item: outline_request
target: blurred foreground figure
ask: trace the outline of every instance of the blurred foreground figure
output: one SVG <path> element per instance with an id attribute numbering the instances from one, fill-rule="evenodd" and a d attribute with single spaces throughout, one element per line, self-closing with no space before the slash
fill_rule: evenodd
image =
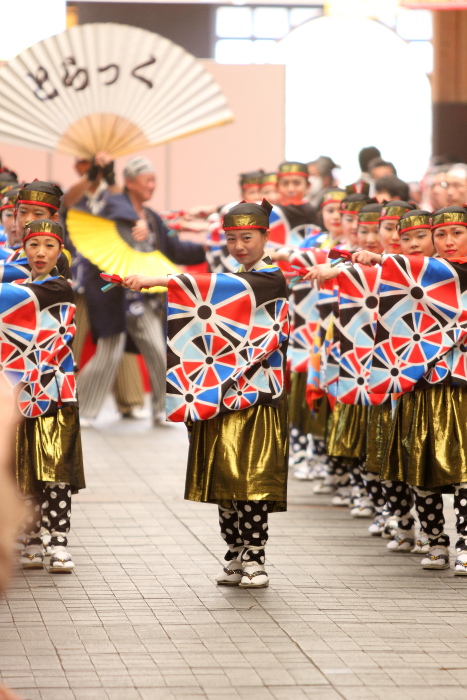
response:
<path id="1" fill-rule="evenodd" d="M 20 500 L 17 493 L 12 473 L 9 467 L 13 451 L 14 433 L 18 417 L 16 413 L 14 398 L 4 379 L 0 377 L 0 443 L 2 447 L 0 453 L 0 593 L 4 591 L 12 573 L 14 540 L 21 524 L 23 512 Z M 8 689 L 0 687 L 0 700 L 19 700 L 18 696 Z"/>

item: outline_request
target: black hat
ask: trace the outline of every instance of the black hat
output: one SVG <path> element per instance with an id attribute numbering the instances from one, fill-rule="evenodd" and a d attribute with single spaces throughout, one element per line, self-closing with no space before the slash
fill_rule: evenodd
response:
<path id="1" fill-rule="evenodd" d="M 224 231 L 239 229 L 269 229 L 269 215 L 272 210 L 272 205 L 264 198 L 260 204 L 243 202 L 236 205 L 232 208 L 224 215 L 223 224 Z"/>

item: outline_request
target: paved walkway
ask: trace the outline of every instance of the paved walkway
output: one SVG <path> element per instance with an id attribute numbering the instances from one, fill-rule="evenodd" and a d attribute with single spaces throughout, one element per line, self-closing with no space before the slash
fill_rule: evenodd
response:
<path id="1" fill-rule="evenodd" d="M 254 592 L 216 587 L 213 582 L 223 550 L 215 507 L 182 501 L 187 443 L 183 427 L 149 429 L 143 424 L 125 421 L 84 431 L 88 489 L 74 499 L 72 548 L 77 566 L 75 575 L 53 577 L 45 571 L 18 573 L 6 600 L 0 600 L 0 679 L 26 700 L 142 700 L 206 698 L 213 700 L 292 700 L 311 697 L 315 700 L 359 699 L 464 699 L 467 695 L 467 579 L 454 579 L 452 571 L 430 572 L 420 570 L 417 556 L 387 553 L 383 542 L 366 534 L 367 521 L 352 521 L 347 511 L 329 507 L 329 497 L 313 497 L 311 484 L 290 482 L 290 511 L 272 516 L 268 557 L 271 587 Z"/>

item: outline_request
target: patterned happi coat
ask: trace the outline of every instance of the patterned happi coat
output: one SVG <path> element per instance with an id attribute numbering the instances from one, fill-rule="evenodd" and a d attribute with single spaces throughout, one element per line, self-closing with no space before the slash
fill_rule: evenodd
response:
<path id="1" fill-rule="evenodd" d="M 62 405 L 77 405 L 73 357 L 71 344 L 75 331 L 74 316 L 75 312 L 74 295 L 69 283 L 55 271 L 32 282 L 30 269 L 24 257 L 12 263 L 0 264 L 0 370 L 10 385 L 19 389 L 18 402 L 21 413 L 28 419 L 55 413 Z"/>
<path id="2" fill-rule="evenodd" d="M 289 354 L 291 361 L 291 370 L 295 372 L 307 372 L 310 358 L 310 353 L 314 346 L 316 333 L 318 332 L 320 323 L 319 304 L 320 297 L 318 288 L 307 281 L 294 284 L 292 291 L 293 300 L 292 307 L 292 329 L 290 337 L 290 349 Z M 328 250 L 321 250 L 317 248 L 304 249 L 300 248 L 294 250 L 290 260 L 291 267 L 309 267 L 326 262 Z"/>
<path id="3" fill-rule="evenodd" d="M 287 290 L 284 276 L 278 267 L 271 265 L 269 258 L 265 258 L 249 272 L 192 275 L 186 274 L 171 276 L 168 287 L 168 309 L 167 392 L 166 404 L 168 420 L 174 422 L 209 419 L 219 414 L 243 409 L 262 404 L 278 405 L 283 393 L 286 356 L 289 328 Z"/>
<path id="4" fill-rule="evenodd" d="M 339 349 L 336 396 L 338 402 L 353 405 L 373 405 L 386 401 L 386 394 L 370 394 L 368 389 L 373 353 L 375 334 L 379 305 L 379 291 L 381 270 L 380 266 L 370 267 L 357 264 L 343 268 L 338 277 L 338 317 L 336 325 L 339 338 Z"/>
<path id="5" fill-rule="evenodd" d="M 382 266 L 380 290 L 380 303 L 368 390 L 376 394 L 406 392 L 416 389 L 438 384 L 467 384 L 467 264 L 457 261 L 449 261 L 437 258 L 398 255 L 385 258 Z"/>

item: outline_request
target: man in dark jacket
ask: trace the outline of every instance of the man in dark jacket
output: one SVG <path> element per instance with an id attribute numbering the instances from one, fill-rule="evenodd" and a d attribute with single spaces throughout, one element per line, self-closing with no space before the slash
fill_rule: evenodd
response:
<path id="1" fill-rule="evenodd" d="M 97 416 L 113 384 L 118 365 L 127 343 L 127 336 L 144 358 L 149 372 L 153 398 L 154 422 L 160 422 L 164 417 L 165 393 L 165 335 L 163 325 L 165 321 L 165 296 L 140 294 L 118 287 L 102 295 L 102 282 L 98 268 L 90 265 L 87 271 L 84 285 L 92 332 L 97 344 L 96 353 L 79 374 L 78 385 L 82 423 L 86 425 Z M 158 214 L 144 205 L 152 197 L 156 183 L 154 167 L 150 161 L 141 157 L 134 157 L 127 164 L 124 171 L 125 188 L 123 193 L 109 196 L 101 213 L 103 217 L 115 220 L 120 233 L 129 245 L 143 252 L 158 250 L 176 264 L 198 264 L 205 260 L 204 248 L 200 245 L 189 242 L 180 241 L 174 233 L 169 231 Z"/>

